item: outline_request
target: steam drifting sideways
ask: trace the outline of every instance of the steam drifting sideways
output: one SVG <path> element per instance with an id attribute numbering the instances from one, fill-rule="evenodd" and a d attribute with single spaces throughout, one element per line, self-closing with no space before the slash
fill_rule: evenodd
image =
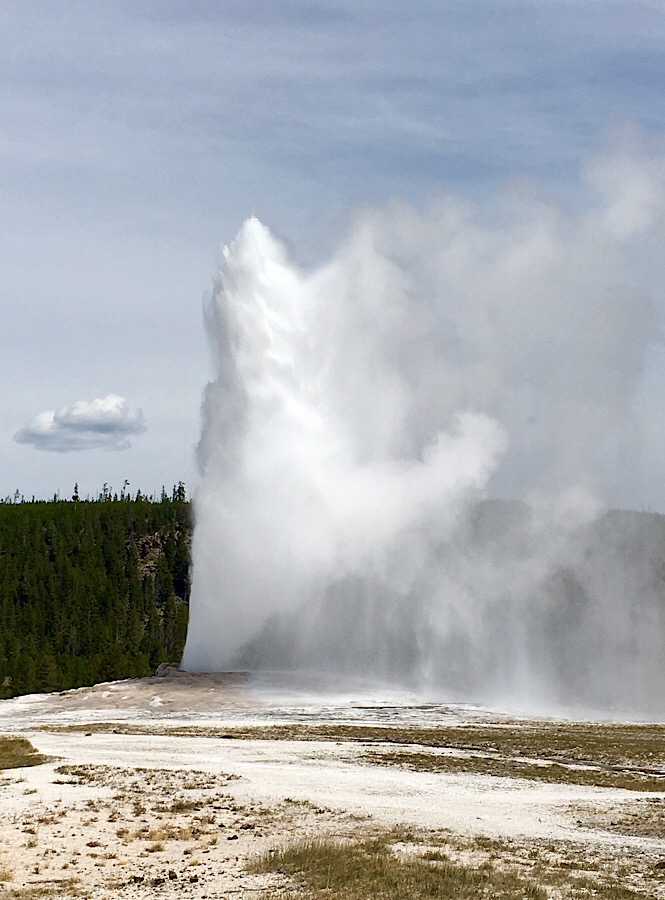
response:
<path id="1" fill-rule="evenodd" d="M 421 213 L 404 204 L 362 214 L 332 261 L 313 271 L 301 271 L 257 218 L 249 219 L 224 254 L 206 316 L 217 372 L 204 397 L 190 626 L 182 665 L 193 672 L 234 668 L 317 669 L 378 678 L 442 693 L 450 699 L 664 713 L 665 584 L 655 557 L 665 544 L 660 517 L 604 512 L 639 484 L 643 436 L 651 415 L 644 394 L 645 365 L 659 336 L 664 196 L 663 163 L 634 149 L 595 162 L 587 171 L 595 200 L 572 214 L 520 187 L 490 205 L 482 218 L 471 206 L 445 198 Z"/>

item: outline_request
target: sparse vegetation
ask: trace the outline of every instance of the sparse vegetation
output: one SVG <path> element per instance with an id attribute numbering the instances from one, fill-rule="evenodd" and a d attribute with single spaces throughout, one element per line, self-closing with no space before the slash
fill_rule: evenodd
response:
<path id="1" fill-rule="evenodd" d="M 37 751 L 27 739 L 15 736 L 0 736 L 0 770 L 17 768 L 38 765 L 45 761 L 45 757 Z"/>
<path id="2" fill-rule="evenodd" d="M 320 725 L 298 724 L 218 729 L 205 726 L 179 726 L 160 728 L 131 724 L 111 723 L 64 726 L 64 730 L 111 731 L 136 734 L 162 734 L 230 739 L 330 741 L 365 745 L 361 752 L 367 761 L 376 764 L 399 765 L 420 771 L 481 774 L 560 783 L 665 793 L 665 725 L 570 723 L 524 721 L 495 724 L 465 724 L 432 728 L 332 724 Z"/>
<path id="3" fill-rule="evenodd" d="M 555 897 L 559 900 L 585 900 L 592 897 L 602 900 L 648 900 L 662 895 L 663 878 L 653 866 L 636 857 L 619 860 L 610 848 L 603 854 L 580 853 L 582 846 L 560 842 L 521 842 L 484 836 L 466 837 L 446 832 L 416 834 L 403 828 L 385 832 L 375 832 L 363 838 L 306 840 L 263 854 L 250 863 L 250 870 L 280 875 L 287 880 L 278 891 L 274 888 L 264 894 L 264 898 L 279 896 L 287 900 L 360 900 L 372 896 L 386 900 L 429 897 L 522 899 Z"/>
<path id="4" fill-rule="evenodd" d="M 571 815 L 575 816 L 578 825 L 583 827 L 604 830 L 618 834 L 650 838 L 665 839 L 665 798 L 641 798 L 635 801 L 599 805 L 577 804 L 571 808 Z"/>
<path id="5" fill-rule="evenodd" d="M 134 723 L 91 723 L 45 727 L 53 731 L 79 731 L 217 738 L 243 740 L 292 740 L 350 742 L 416 745 L 554 760 L 566 763 L 602 765 L 621 769 L 638 768 L 644 772 L 665 774 L 665 724 L 626 724 L 524 720 L 487 724 L 464 724 L 433 727 L 408 727 L 338 724 L 308 724 L 298 723 L 262 726 L 245 726 L 218 728 L 206 726 L 147 726 Z"/>
<path id="6" fill-rule="evenodd" d="M 171 880 L 185 880 L 184 872 L 195 861 L 200 880 L 210 875 L 214 849 L 227 860 L 239 845 L 218 846 L 219 829 L 238 840 L 254 835 L 255 817 L 265 823 L 269 811 L 254 805 L 245 808 L 222 791 L 230 778 L 223 773 L 165 769 L 128 768 L 103 765 L 62 765 L 58 767 L 63 795 L 45 803 L 38 800 L 5 823 L 9 831 L 7 842 L 10 852 L 7 861 L 15 871 L 11 894 L 0 886 L 1 897 L 28 900 L 39 897 L 78 897 L 78 885 L 85 885 L 84 896 L 119 896 L 130 883 L 156 887 Z M 169 809 L 175 797 L 187 795 L 185 808 L 164 818 L 158 810 Z M 135 813 L 137 801 L 142 807 L 140 818 Z M 69 880 L 73 872 L 80 881 Z"/>
<path id="7" fill-rule="evenodd" d="M 55 882 L 20 888 L 15 887 L 7 888 L 2 892 L 2 900 L 42 900 L 42 898 L 64 898 L 64 900 L 70 900 L 81 895 L 80 878 L 74 878 L 62 879 Z"/>
<path id="8" fill-rule="evenodd" d="M 519 778 L 554 783 L 613 788 L 628 790 L 662 792 L 665 788 L 665 777 L 632 772 L 613 771 L 593 766 L 566 765 L 559 763 L 543 763 L 518 759 L 486 756 L 474 754 L 456 755 L 410 751 L 389 752 L 384 750 L 364 752 L 361 757 L 372 763 L 383 765 L 396 765 L 416 771 L 491 775 L 497 777 Z"/>
<path id="9" fill-rule="evenodd" d="M 14 869 L 4 864 L 0 864 L 0 882 L 4 883 L 12 881 L 14 876 Z"/>
<path id="10" fill-rule="evenodd" d="M 592 841 L 583 835 L 582 808 L 571 811 L 571 824 L 579 817 L 579 835 L 587 841 L 517 840 L 402 827 L 388 830 L 301 798 L 287 797 L 272 808 L 252 804 L 242 805 L 225 791 L 233 777 L 219 772 L 117 767 L 105 765 L 60 765 L 64 802 L 35 803 L 12 824 L 14 853 L 21 852 L 20 874 L 16 855 L 7 859 L 15 878 L 0 889 L 3 898 L 73 897 L 94 892 L 118 897 L 127 886 L 143 884 L 148 890 L 173 880 L 180 890 L 193 878 L 212 896 L 211 878 L 223 867 L 234 867 L 228 876 L 234 880 L 255 846 L 254 838 L 299 833 L 310 834 L 310 840 L 275 849 L 274 841 L 251 865 L 242 889 L 251 884 L 252 896 L 290 900 L 351 900 L 435 897 L 540 900 L 665 900 L 665 872 L 656 848 L 649 849 Z M 665 801 L 656 797 L 614 804 L 610 814 L 632 834 L 629 816 L 639 815 L 653 823 L 661 822 Z M 449 751 L 419 746 L 364 741 L 357 745 L 357 757 L 367 753 L 448 758 Z M 68 843 L 74 830 L 78 836 L 77 848 Z M 73 872 L 80 881 L 66 881 Z M 527 758 L 515 762 L 531 766 Z"/>
<path id="11" fill-rule="evenodd" d="M 259 858 L 254 865 L 254 870 L 288 875 L 294 883 L 294 889 L 285 891 L 281 897 L 308 900 L 318 898 L 343 898 L 347 900 L 365 900 L 370 897 L 379 897 L 383 900 L 401 900 L 405 898 L 452 897 L 471 900 L 484 897 L 505 900 L 516 898 L 532 898 L 536 900 L 548 900 L 545 891 L 532 881 L 488 863 L 478 866 L 468 866 L 447 861 L 435 862 L 414 855 L 398 856 L 385 838 L 372 838 L 358 843 L 343 843 L 332 839 L 307 840 Z"/>

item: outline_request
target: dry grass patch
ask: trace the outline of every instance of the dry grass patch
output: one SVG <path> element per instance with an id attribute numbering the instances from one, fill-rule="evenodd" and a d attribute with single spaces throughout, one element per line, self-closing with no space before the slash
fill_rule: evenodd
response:
<path id="1" fill-rule="evenodd" d="M 11 736 L 0 736 L 0 770 L 17 768 L 27 766 L 32 766 L 41 764 L 46 761 L 46 757 L 37 751 L 27 739 L 21 737 Z"/>
<path id="2" fill-rule="evenodd" d="M 4 864 L 0 864 L 0 883 L 12 882 L 14 876 L 14 872 L 13 868 L 9 866 Z"/>
<path id="3" fill-rule="evenodd" d="M 55 880 L 42 884 L 20 888 L 5 888 L 1 895 L 4 900 L 41 900 L 41 898 L 64 898 L 64 900 L 70 900 L 81 895 L 80 879 L 76 878 L 61 880 Z"/>
<path id="4" fill-rule="evenodd" d="M 665 790 L 665 778 L 633 771 L 625 772 L 595 767 L 553 762 L 542 762 L 496 756 L 468 754 L 464 755 L 454 755 L 410 750 L 394 751 L 367 751 L 362 754 L 363 758 L 374 764 L 399 766 L 416 771 L 475 774 L 543 781 L 552 783 L 658 792 Z"/>
<path id="5" fill-rule="evenodd" d="M 359 837 L 307 840 L 263 854 L 249 865 L 250 871 L 282 876 L 281 881 L 261 896 L 266 899 L 277 896 L 290 900 L 361 900 L 372 896 L 384 900 L 420 899 L 425 897 L 476 898 L 555 900 L 652 900 L 665 897 L 665 876 L 658 866 L 641 851 L 619 855 L 611 847 L 591 853 L 585 845 L 566 842 L 505 840 L 484 836 L 467 837 L 444 831 L 416 833 L 409 829 L 393 829 Z"/>
<path id="6" fill-rule="evenodd" d="M 614 844 L 594 844 L 556 840 L 530 840 L 504 839 L 480 835 L 469 838 L 448 833 L 439 836 L 432 844 L 438 849 L 438 845 L 455 860 L 479 865 L 486 861 L 529 877 L 546 890 L 548 896 L 560 900 L 584 900 L 594 897 L 610 900 L 654 900 L 665 897 L 665 872 L 661 869 L 659 856 L 642 848 L 623 848 L 619 854 Z"/>
<path id="7" fill-rule="evenodd" d="M 241 739 L 292 740 L 322 740 L 386 744 L 412 745 L 478 752 L 503 756 L 537 758 L 566 764 L 589 765 L 624 771 L 638 770 L 638 774 L 665 775 L 665 725 L 654 724 L 566 723 L 525 721 L 493 724 L 458 724 L 431 728 L 415 727 L 291 724 L 226 730 L 216 736 Z"/>
<path id="8" fill-rule="evenodd" d="M 635 801 L 600 806 L 588 804 L 576 804 L 570 807 L 570 811 L 576 818 L 578 825 L 588 828 L 604 830 L 624 835 L 660 839 L 665 839 L 665 798 L 642 798 Z"/>
<path id="9" fill-rule="evenodd" d="M 489 863 L 476 867 L 413 856 L 404 858 L 396 855 L 387 841 L 376 837 L 353 845 L 333 840 L 304 841 L 282 850 L 259 857 L 250 867 L 253 872 L 268 872 L 288 876 L 294 886 L 279 895 L 285 898 L 313 898 L 343 898 L 347 900 L 365 900 L 370 896 L 384 900 L 402 900 L 406 897 L 416 900 L 434 897 L 454 897 L 460 900 L 474 900 L 478 898 L 547 900 L 547 894 L 535 883 L 514 873 L 503 871 Z M 266 898 L 275 896 L 275 891 L 264 893 Z"/>
<path id="10" fill-rule="evenodd" d="M 179 814 L 198 810 L 207 804 L 208 800 L 198 799 L 187 799 L 176 797 L 170 803 L 162 804 L 155 806 L 155 811 L 173 814 Z"/>

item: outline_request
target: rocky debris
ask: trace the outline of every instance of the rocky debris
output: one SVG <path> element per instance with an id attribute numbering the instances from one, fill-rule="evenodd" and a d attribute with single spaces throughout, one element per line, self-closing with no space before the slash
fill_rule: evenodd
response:
<path id="1" fill-rule="evenodd" d="M 139 573 L 141 577 L 149 576 L 154 579 L 157 569 L 157 562 L 160 557 L 164 555 L 163 547 L 165 539 L 160 532 L 154 532 L 156 533 L 143 535 L 134 540 L 139 557 Z"/>
<path id="2" fill-rule="evenodd" d="M 157 668 L 155 677 L 160 678 L 169 678 L 183 676 L 189 674 L 181 670 L 178 662 L 165 662 L 160 664 Z"/>

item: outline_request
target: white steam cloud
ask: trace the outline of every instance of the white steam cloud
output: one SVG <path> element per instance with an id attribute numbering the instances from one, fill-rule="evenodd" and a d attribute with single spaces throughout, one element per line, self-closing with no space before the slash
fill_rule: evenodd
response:
<path id="1" fill-rule="evenodd" d="M 141 410 L 131 406 L 126 399 L 115 394 L 109 394 L 104 397 L 86 401 L 77 401 L 69 406 L 54 410 L 47 410 L 38 415 L 15 435 L 16 441 L 33 445 L 37 449 L 62 453 L 92 449 L 123 450 L 131 446 L 129 438 L 146 430 L 145 420 Z"/>
<path id="2" fill-rule="evenodd" d="M 423 212 L 404 204 L 362 214 L 332 261 L 311 273 L 299 270 L 261 222 L 250 218 L 225 252 L 206 316 L 217 372 L 205 394 L 194 546 L 194 581 L 184 667 L 200 671 L 242 666 L 326 668 L 436 686 L 450 695 L 653 710 L 665 668 L 661 647 L 665 628 L 665 604 L 648 558 L 656 529 L 601 514 L 639 467 L 642 421 L 634 410 L 649 350 L 660 339 L 665 195 L 662 161 L 632 148 L 588 167 L 596 202 L 571 213 L 519 186 L 482 211 L 445 197 Z"/>

